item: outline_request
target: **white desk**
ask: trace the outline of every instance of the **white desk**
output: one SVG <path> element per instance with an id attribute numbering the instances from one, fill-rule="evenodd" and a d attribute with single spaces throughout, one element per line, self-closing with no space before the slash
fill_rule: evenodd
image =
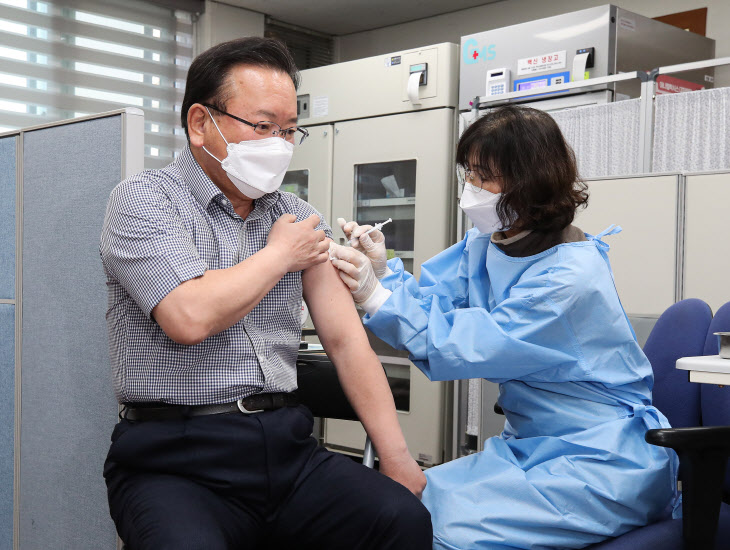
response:
<path id="1" fill-rule="evenodd" d="M 730 359 L 721 358 L 718 354 L 713 356 L 706 356 L 686 357 L 678 359 L 676 363 L 676 368 L 689 371 L 689 381 L 692 382 L 713 384 L 730 386 Z"/>

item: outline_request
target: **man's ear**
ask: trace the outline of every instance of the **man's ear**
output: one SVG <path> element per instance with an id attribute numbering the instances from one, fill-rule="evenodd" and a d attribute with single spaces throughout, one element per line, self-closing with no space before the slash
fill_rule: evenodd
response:
<path id="1" fill-rule="evenodd" d="M 207 110 L 200 103 L 195 103 L 190 108 L 187 115 L 188 133 L 191 145 L 197 147 L 202 147 L 205 143 L 205 128 L 209 118 Z"/>

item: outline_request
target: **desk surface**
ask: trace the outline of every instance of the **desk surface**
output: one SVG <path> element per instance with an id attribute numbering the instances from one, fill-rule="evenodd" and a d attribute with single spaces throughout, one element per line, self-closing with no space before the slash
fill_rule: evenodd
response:
<path id="1" fill-rule="evenodd" d="M 706 356 L 686 357 L 678 359 L 676 363 L 676 368 L 684 370 L 721 373 L 725 373 L 730 374 L 730 359 L 721 358 L 718 354 L 713 356 Z"/>
<path id="2" fill-rule="evenodd" d="M 677 360 L 676 365 L 677 369 L 688 370 L 689 382 L 712 384 L 723 386 L 730 386 L 730 359 L 721 358 L 719 355 L 711 356 L 683 357 Z"/>

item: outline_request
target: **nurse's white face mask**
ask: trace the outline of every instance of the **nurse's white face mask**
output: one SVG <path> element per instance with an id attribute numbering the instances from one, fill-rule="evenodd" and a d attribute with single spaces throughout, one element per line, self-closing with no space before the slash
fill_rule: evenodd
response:
<path id="1" fill-rule="evenodd" d="M 251 199 L 257 199 L 266 194 L 276 191 L 280 186 L 288 168 L 294 151 L 294 145 L 280 137 L 270 137 L 261 139 L 244 141 L 237 143 L 229 143 L 223 135 L 214 119 L 207 108 L 208 113 L 221 136 L 227 144 L 227 156 L 222 161 L 213 155 L 204 146 L 203 148 L 210 156 L 218 160 L 229 178 L 240 192 Z"/>
<path id="2" fill-rule="evenodd" d="M 465 182 L 460 203 L 460 207 L 465 213 L 481 233 L 492 233 L 504 229 L 497 213 L 497 205 L 502 194 L 500 193 L 495 194 L 483 189 L 478 188 L 467 182 Z"/>

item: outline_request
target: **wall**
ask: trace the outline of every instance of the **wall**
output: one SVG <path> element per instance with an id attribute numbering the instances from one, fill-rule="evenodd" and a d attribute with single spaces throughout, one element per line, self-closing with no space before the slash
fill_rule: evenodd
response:
<path id="1" fill-rule="evenodd" d="M 336 39 L 337 61 L 346 61 L 444 42 L 460 43 L 461 36 L 597 6 L 608 4 L 605 0 L 507 0 L 456 12 L 374 30 L 341 36 Z M 730 33 L 725 32 L 730 23 L 730 2 L 726 0 L 643 0 L 614 0 L 612 4 L 648 17 L 652 17 L 704 7 L 708 7 L 707 36 L 716 40 L 716 57 L 730 56 Z"/>
<path id="2" fill-rule="evenodd" d="M 259 13 L 210 0 L 205 1 L 205 11 L 201 16 L 197 26 L 196 53 L 202 52 L 212 46 L 231 39 L 249 36 L 264 36 L 264 15 Z"/>

